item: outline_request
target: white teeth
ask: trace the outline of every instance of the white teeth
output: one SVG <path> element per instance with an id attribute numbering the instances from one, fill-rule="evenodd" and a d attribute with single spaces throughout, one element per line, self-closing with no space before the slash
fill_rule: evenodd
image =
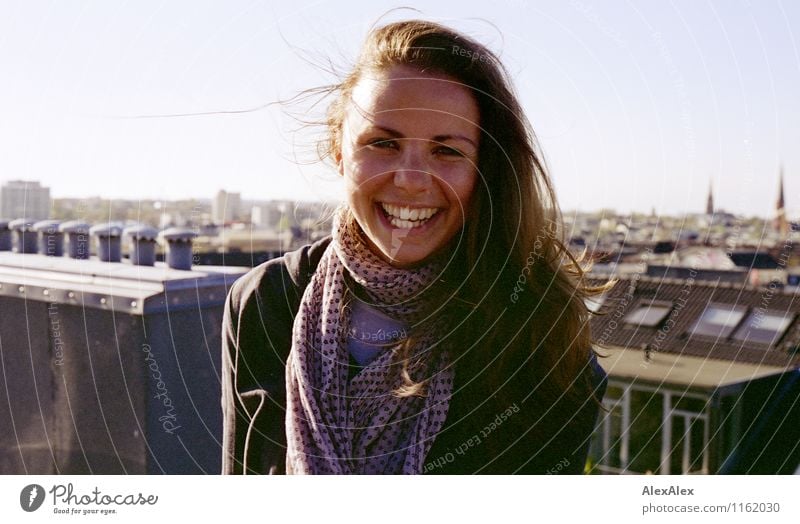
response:
<path id="1" fill-rule="evenodd" d="M 384 203 L 380 204 L 389 216 L 390 222 L 393 226 L 398 228 L 407 229 L 420 226 L 438 212 L 439 208 L 414 208 L 397 206 L 389 204 Z"/>
<path id="2" fill-rule="evenodd" d="M 396 227 L 402 229 L 410 229 L 418 225 L 410 221 L 397 219 L 393 217 L 390 221 L 391 224 Z"/>

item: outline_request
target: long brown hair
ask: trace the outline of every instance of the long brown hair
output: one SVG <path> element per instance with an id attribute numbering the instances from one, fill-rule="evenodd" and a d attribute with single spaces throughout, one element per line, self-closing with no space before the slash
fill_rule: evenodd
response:
<path id="1" fill-rule="evenodd" d="M 480 110 L 481 137 L 478 158 L 478 181 L 470 203 L 463 232 L 454 247 L 456 255 L 443 280 L 449 300 L 443 312 L 451 321 L 452 331 L 446 345 L 454 350 L 458 369 L 478 378 L 491 393 L 501 390 L 510 373 L 529 373 L 548 390 L 561 393 L 585 388 L 586 367 L 592 350 L 588 311 L 583 299 L 601 293 L 606 287 L 591 287 L 585 279 L 584 255 L 575 258 L 566 247 L 560 209 L 532 127 L 524 115 L 506 71 L 497 56 L 485 46 L 449 28 L 428 21 L 412 20 L 389 24 L 370 31 L 354 69 L 332 90 L 336 96 L 327 113 L 328 140 L 321 146 L 322 154 L 336 157 L 341 148 L 343 117 L 353 89 L 365 72 L 402 65 L 447 75 L 472 90 Z M 403 394 L 420 394 L 425 390 L 409 376 Z"/>

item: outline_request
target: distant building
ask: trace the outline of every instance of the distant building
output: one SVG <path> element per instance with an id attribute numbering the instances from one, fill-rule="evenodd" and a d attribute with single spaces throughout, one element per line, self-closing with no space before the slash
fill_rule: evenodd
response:
<path id="1" fill-rule="evenodd" d="M 228 223 L 238 219 L 240 214 L 241 202 L 241 197 L 240 193 L 232 193 L 221 190 L 217 192 L 212 204 L 212 218 L 215 223 L 220 224 Z"/>
<path id="2" fill-rule="evenodd" d="M 286 203 L 271 201 L 269 202 L 258 202 L 253 204 L 251 210 L 251 223 L 255 226 L 261 228 L 277 228 L 284 211 L 287 206 Z"/>
<path id="3" fill-rule="evenodd" d="M 42 187 L 38 181 L 29 181 L 15 180 L 5 183 L 0 190 L 0 217 L 13 219 L 17 218 L 46 219 L 50 217 L 51 202 L 50 197 L 50 188 Z"/>

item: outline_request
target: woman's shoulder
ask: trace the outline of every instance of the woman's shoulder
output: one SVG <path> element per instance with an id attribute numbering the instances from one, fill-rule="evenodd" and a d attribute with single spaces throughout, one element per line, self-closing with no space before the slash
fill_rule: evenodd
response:
<path id="1" fill-rule="evenodd" d="M 231 363 L 238 362 L 248 372 L 237 374 L 236 383 L 240 389 L 255 388 L 278 391 L 286 356 L 291 346 L 291 329 L 305 286 L 329 242 L 327 238 L 268 261 L 254 268 L 235 282 L 228 295 L 223 320 L 223 351 Z"/>
<path id="2" fill-rule="evenodd" d="M 589 364 L 590 374 L 594 397 L 601 403 L 605 395 L 608 385 L 608 374 L 599 362 L 598 355 L 593 348 L 590 353 Z"/>
<path id="3" fill-rule="evenodd" d="M 321 257 L 330 242 L 332 237 L 328 236 L 315 242 L 265 262 L 253 268 L 234 283 L 229 294 L 229 304 L 232 309 L 239 310 L 254 301 L 272 300 L 277 296 L 284 299 L 301 293 L 312 276 Z"/>

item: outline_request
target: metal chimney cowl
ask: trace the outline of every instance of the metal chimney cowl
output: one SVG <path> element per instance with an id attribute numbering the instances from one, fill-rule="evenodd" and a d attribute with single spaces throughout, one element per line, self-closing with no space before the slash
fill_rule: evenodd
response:
<path id="1" fill-rule="evenodd" d="M 90 224 L 79 220 L 72 220 L 61 224 L 58 229 L 67 235 L 67 254 L 69 258 L 78 259 L 88 259 L 90 255 L 89 243 L 90 233 Z"/>
<path id="2" fill-rule="evenodd" d="M 197 235 L 192 229 L 186 228 L 174 228 L 165 229 L 159 234 L 159 238 L 166 243 L 166 261 L 168 266 L 173 269 L 187 270 L 191 270 L 192 264 L 192 241 Z"/>
<path id="3" fill-rule="evenodd" d="M 97 253 L 100 260 L 106 262 L 121 262 L 121 242 L 122 228 L 119 224 L 113 223 L 99 224 L 91 227 L 90 234 L 96 238 Z"/>
<path id="4" fill-rule="evenodd" d="M 6 219 L 0 219 L 0 251 L 11 251 L 13 248 L 12 236 L 12 232 L 9 228 L 10 220 Z"/>
<path id="5" fill-rule="evenodd" d="M 44 220 L 36 222 L 32 228 L 39 234 L 39 252 L 47 256 L 63 256 L 63 243 L 64 234 L 59 230 L 60 221 L 56 220 Z"/>
<path id="6" fill-rule="evenodd" d="M 130 259 L 131 263 L 135 265 L 148 266 L 154 266 L 156 258 L 156 242 L 158 235 L 158 230 L 152 227 L 144 225 L 139 225 L 126 228 L 122 235 L 130 239 L 129 247 Z"/>
<path id="7" fill-rule="evenodd" d="M 37 233 L 33 230 L 34 220 L 23 218 L 19 218 L 9 222 L 9 228 L 17 233 L 17 253 L 37 253 Z"/>

